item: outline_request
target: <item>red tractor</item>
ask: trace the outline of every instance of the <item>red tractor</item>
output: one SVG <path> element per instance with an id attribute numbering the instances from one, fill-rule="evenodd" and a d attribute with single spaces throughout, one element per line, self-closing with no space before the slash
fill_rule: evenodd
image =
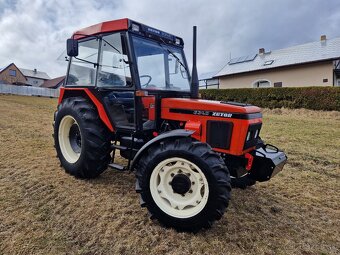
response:
<path id="1" fill-rule="evenodd" d="M 95 178 L 109 167 L 119 170 L 133 171 L 136 176 L 136 190 L 140 195 L 141 206 L 146 206 L 151 216 L 156 219 L 163 225 L 182 231 L 197 231 L 211 226 L 214 221 L 220 219 L 228 206 L 232 186 L 245 188 L 258 182 L 266 181 L 282 169 L 287 159 L 285 154 L 274 146 L 264 144 L 260 137 L 262 122 L 261 108 L 247 104 L 232 102 L 211 101 L 199 99 L 196 65 L 196 26 L 194 30 L 193 69 L 190 76 L 183 49 L 184 44 L 181 38 L 128 19 L 121 19 L 101 23 L 77 31 L 67 41 L 68 69 L 64 87 L 61 88 L 57 111 L 54 116 L 54 138 L 57 154 L 65 171 L 69 174 L 79 178 Z M 126 165 L 117 164 L 115 155 L 119 151 L 121 157 L 126 158 Z"/>

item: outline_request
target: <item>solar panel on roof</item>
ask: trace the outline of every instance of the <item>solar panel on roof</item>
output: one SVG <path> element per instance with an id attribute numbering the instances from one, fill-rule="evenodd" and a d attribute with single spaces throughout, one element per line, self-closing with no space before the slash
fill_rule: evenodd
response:
<path id="1" fill-rule="evenodd" d="M 257 54 L 251 54 L 253 55 L 248 55 L 246 61 L 252 61 L 256 58 Z"/>
<path id="2" fill-rule="evenodd" d="M 229 64 L 233 64 L 237 63 L 238 58 L 233 58 L 235 59 L 231 59 L 229 62 Z"/>
<path id="3" fill-rule="evenodd" d="M 229 65 L 240 63 L 251 61 L 252 61 L 256 58 L 257 54 L 254 54 L 250 55 L 234 58 L 229 61 Z"/>
<path id="4" fill-rule="evenodd" d="M 238 60 L 239 63 L 244 62 L 246 60 L 247 56 L 242 56 L 244 57 L 240 57 Z"/>

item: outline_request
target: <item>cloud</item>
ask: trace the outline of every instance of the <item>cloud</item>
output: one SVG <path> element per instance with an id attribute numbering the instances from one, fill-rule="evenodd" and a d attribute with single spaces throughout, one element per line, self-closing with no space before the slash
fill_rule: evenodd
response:
<path id="1" fill-rule="evenodd" d="M 228 60 L 230 56 L 234 57 L 256 53 L 259 48 L 276 49 L 302 43 L 318 40 L 321 34 L 326 34 L 330 38 L 339 36 L 338 27 L 340 20 L 340 6 L 337 0 L 324 1 L 320 0 L 260 0 L 256 1 L 248 0 L 239 1 L 235 0 L 184 1 L 146 0 L 113 1 L 109 0 L 100 1 L 90 0 L 85 1 L 67 0 L 0 0 L 0 29 L 1 33 L 0 48 L 0 66 L 4 66 L 12 62 L 21 67 L 47 71 L 50 76 L 54 77 L 65 73 L 67 64 L 63 61 L 55 61 L 65 48 L 65 40 L 76 30 L 102 21 L 128 17 L 146 24 L 177 35 L 184 38 L 187 57 L 189 64 L 191 63 L 192 47 L 192 25 L 198 25 L 198 67 L 200 73 L 219 70 Z"/>

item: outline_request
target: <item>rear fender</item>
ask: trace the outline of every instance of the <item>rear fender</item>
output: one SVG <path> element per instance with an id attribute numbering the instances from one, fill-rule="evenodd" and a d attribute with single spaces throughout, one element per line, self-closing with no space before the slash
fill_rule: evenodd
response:
<path id="1" fill-rule="evenodd" d="M 133 170 L 136 166 L 138 162 L 143 155 L 143 154 L 147 152 L 148 148 L 149 148 L 153 145 L 159 143 L 164 140 L 167 139 L 172 138 L 189 137 L 196 131 L 190 130 L 181 129 L 177 129 L 175 130 L 169 131 L 161 134 L 157 136 L 149 141 L 138 151 L 133 160 L 131 166 L 131 170 Z"/>
<path id="2" fill-rule="evenodd" d="M 95 106 L 97 109 L 100 118 L 103 122 L 106 127 L 112 132 L 116 131 L 115 130 L 110 121 L 102 104 L 88 88 L 60 88 L 60 95 L 58 101 L 58 106 L 63 100 L 64 99 L 70 97 L 79 96 L 88 98 Z"/>

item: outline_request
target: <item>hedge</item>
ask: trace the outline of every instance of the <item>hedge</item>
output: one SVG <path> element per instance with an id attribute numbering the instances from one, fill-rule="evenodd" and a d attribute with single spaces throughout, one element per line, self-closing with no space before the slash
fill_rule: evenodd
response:
<path id="1" fill-rule="evenodd" d="M 235 89 L 214 89 L 200 90 L 203 99 L 206 99 L 222 101 L 232 101 L 252 104 L 260 107 L 267 108 L 303 108 L 315 110 L 323 110 L 332 111 L 330 110 L 340 111 L 340 87 L 299 87 L 297 88 L 257 88 Z"/>

